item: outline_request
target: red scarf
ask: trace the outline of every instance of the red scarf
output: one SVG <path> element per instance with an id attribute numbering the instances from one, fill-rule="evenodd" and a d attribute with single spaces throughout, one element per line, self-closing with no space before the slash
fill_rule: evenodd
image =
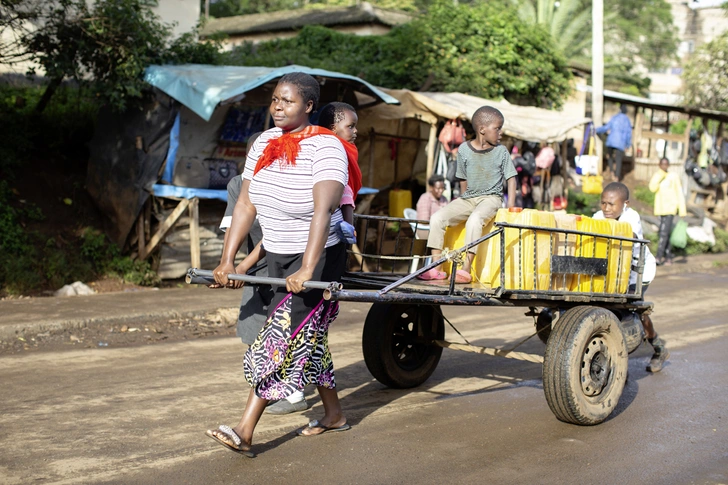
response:
<path id="1" fill-rule="evenodd" d="M 337 136 L 329 129 L 312 124 L 301 131 L 292 133 L 288 132 L 275 139 L 269 140 L 255 167 L 254 174 L 271 165 L 278 159 L 282 165 L 294 165 L 299 152 L 301 140 L 318 135 L 329 135 L 336 136 L 342 144 L 346 152 L 348 161 L 348 184 L 352 191 L 355 199 L 362 185 L 362 175 L 358 163 L 358 151 L 355 145 Z"/>

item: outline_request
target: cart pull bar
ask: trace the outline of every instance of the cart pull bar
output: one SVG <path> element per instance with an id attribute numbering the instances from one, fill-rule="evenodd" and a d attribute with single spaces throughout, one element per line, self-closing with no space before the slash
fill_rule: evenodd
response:
<path id="1" fill-rule="evenodd" d="M 543 364 L 544 360 L 543 356 L 535 354 L 531 354 L 520 352 L 515 352 L 506 350 L 462 344 L 439 340 L 435 340 L 434 343 L 440 347 L 488 355 L 526 361 L 536 363 Z"/>
<path id="2" fill-rule="evenodd" d="M 277 286 L 286 287 L 286 280 L 282 278 L 261 277 L 248 275 L 236 274 L 228 274 L 228 279 L 240 281 L 251 284 Z M 189 268 L 185 280 L 189 284 L 201 284 L 208 285 L 214 283 L 213 271 L 194 268 Z M 341 283 L 335 282 L 307 281 L 302 284 L 305 289 L 334 290 L 340 290 L 344 287 Z"/>

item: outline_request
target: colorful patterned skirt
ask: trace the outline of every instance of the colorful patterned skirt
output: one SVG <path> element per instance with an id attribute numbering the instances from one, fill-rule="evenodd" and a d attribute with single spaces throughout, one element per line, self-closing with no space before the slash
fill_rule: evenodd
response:
<path id="1" fill-rule="evenodd" d="M 247 350 L 244 360 L 244 372 L 246 380 L 255 390 L 256 395 L 261 398 L 271 400 L 283 399 L 311 383 L 331 389 L 335 388 L 333 363 L 328 345 L 328 328 L 338 314 L 338 303 L 324 300 L 322 290 L 305 290 L 297 294 L 287 292 L 284 286 L 276 289 L 267 321 L 254 342 Z M 346 255 L 344 243 L 325 249 L 311 279 L 318 281 L 337 281 L 343 273 Z M 274 278 L 284 278 L 296 272 L 301 266 L 303 254 L 287 255 L 267 253 L 269 273 Z"/>

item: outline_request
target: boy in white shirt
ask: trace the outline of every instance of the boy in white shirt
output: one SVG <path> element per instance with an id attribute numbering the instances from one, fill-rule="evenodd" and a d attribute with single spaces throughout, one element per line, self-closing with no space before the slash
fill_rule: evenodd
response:
<path id="1" fill-rule="evenodd" d="M 627 222 L 632 226 L 634 238 L 643 239 L 643 234 L 640 216 L 635 210 L 629 207 L 629 189 L 623 184 L 619 182 L 609 183 L 604 189 L 601 198 L 601 210 L 594 214 L 593 219 L 615 219 L 621 222 Z M 651 318 L 648 314 L 644 313 L 640 316 L 648 342 L 652 345 L 654 352 L 646 370 L 650 372 L 659 372 L 670 355 L 664 342 L 655 331 Z M 642 294 L 644 295 L 650 283 L 654 279 L 656 271 L 656 261 L 649 248 L 645 246 L 645 257 L 642 281 Z M 629 286 L 629 292 L 636 292 L 637 273 L 633 269 L 630 274 Z M 639 261 L 640 244 L 635 244 L 633 250 L 633 267 Z"/>

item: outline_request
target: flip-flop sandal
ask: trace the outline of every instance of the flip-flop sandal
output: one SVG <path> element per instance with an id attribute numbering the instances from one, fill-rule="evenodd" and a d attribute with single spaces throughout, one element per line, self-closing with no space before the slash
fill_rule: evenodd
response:
<path id="1" fill-rule="evenodd" d="M 439 271 L 433 268 L 417 276 L 418 279 L 427 281 L 434 280 L 443 280 L 447 279 L 447 275 L 444 271 Z"/>
<path id="2" fill-rule="evenodd" d="M 220 444 L 233 451 L 249 458 L 254 458 L 256 454 L 249 450 L 244 450 L 239 448 L 242 443 L 241 439 L 233 429 L 226 425 L 222 425 L 216 430 L 207 430 L 205 434 Z M 230 444 L 214 434 L 217 432 L 222 434 L 234 444 Z"/>
<path id="3" fill-rule="evenodd" d="M 465 284 L 470 283 L 472 280 L 472 276 L 467 272 L 463 270 L 457 270 L 455 277 L 455 281 L 456 283 Z"/>
<path id="4" fill-rule="evenodd" d="M 296 431 L 297 435 L 307 437 L 318 436 L 325 433 L 330 432 L 336 432 L 345 431 L 351 429 L 350 425 L 346 423 L 338 427 L 327 427 L 320 424 L 318 420 L 314 420 L 309 422 L 307 426 Z M 306 434 L 302 432 L 306 429 L 324 429 L 321 432 L 313 434 Z"/>

